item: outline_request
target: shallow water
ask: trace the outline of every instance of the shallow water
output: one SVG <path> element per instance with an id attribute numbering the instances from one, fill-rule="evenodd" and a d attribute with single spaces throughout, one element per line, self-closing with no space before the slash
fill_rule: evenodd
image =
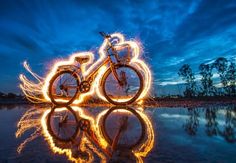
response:
<path id="1" fill-rule="evenodd" d="M 144 112 L 152 122 L 155 135 L 155 143 L 153 148 L 144 160 L 147 162 L 223 162 L 236 162 L 236 108 L 233 106 L 208 106 L 210 107 L 198 108 L 146 108 Z M 0 162 L 69 162 L 65 155 L 54 154 L 42 135 L 27 144 L 19 155 L 16 151 L 18 146 L 28 137 L 33 133 L 34 128 L 27 131 L 19 138 L 14 137 L 17 129 L 17 123 L 27 110 L 34 108 L 36 106 L 22 105 L 8 107 L 2 105 L 0 109 Z M 106 108 L 82 108 L 95 117 Z"/>

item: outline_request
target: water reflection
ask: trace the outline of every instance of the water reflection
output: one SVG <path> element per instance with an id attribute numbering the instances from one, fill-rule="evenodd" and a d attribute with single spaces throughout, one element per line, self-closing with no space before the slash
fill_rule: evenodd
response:
<path id="1" fill-rule="evenodd" d="M 78 118 L 78 123 L 82 118 L 86 121 L 81 121 L 80 126 L 75 137 L 67 142 L 59 141 L 49 133 L 47 122 L 48 116 L 52 108 L 46 107 L 32 107 L 23 109 L 25 106 L 20 106 L 21 109 L 10 109 L 12 110 L 1 109 L 0 120 L 0 127 L 5 129 L 1 138 L 1 146 L 5 148 L 1 150 L 0 159 L 8 160 L 8 158 L 16 161 L 19 157 L 23 163 L 26 156 L 32 160 L 38 159 L 47 162 L 65 162 L 68 160 L 84 160 L 97 162 L 101 161 L 105 162 L 112 161 L 122 162 L 123 160 L 151 162 L 164 162 L 168 160 L 172 162 L 216 162 L 219 160 L 225 160 L 225 162 L 236 162 L 235 153 L 236 145 L 235 141 L 236 117 L 235 106 L 211 106 L 195 108 L 147 108 L 143 111 L 133 108 L 141 117 L 145 123 L 145 138 L 133 149 L 129 146 L 135 143 L 138 138 L 142 139 L 142 125 L 139 125 L 139 121 L 136 116 L 124 109 L 104 108 L 88 108 L 72 107 Z M 12 128 L 20 118 L 16 135 L 24 137 L 29 136 L 26 140 L 11 138 L 11 133 L 16 131 Z M 19 145 L 18 151 L 22 151 L 22 155 L 10 155 L 9 151 L 15 144 Z M 59 124 L 64 118 L 54 119 L 53 124 Z M 70 124 L 74 120 L 69 113 L 67 123 Z M 76 126 L 69 125 L 71 132 L 76 131 Z M 58 116 L 62 117 L 59 110 L 64 108 L 55 108 Z M 39 151 L 32 158 L 32 149 Z M 112 143 L 116 136 L 120 140 L 116 143 Z M 107 118 L 104 125 L 104 117 L 107 113 Z M 58 128 L 54 126 L 53 130 L 58 132 Z M 103 130 L 107 130 L 107 138 L 105 135 Z M 71 136 L 61 134 L 60 137 Z M 114 109 L 111 112 L 108 116 L 108 111 Z M 128 123 L 127 127 L 121 127 Z M 86 120 L 90 120 L 88 125 Z M 23 114 L 24 110 L 28 112 Z M 109 141 L 108 137 L 113 141 Z M 68 130 L 65 125 L 65 130 Z M 53 154 L 52 151 L 58 154 Z"/>
<path id="2" fill-rule="evenodd" d="M 197 108 L 195 109 L 188 108 L 188 113 L 189 119 L 185 121 L 187 122 L 183 125 L 186 132 L 190 135 L 196 135 L 198 126 L 199 124 L 199 110 Z"/>
<path id="3" fill-rule="evenodd" d="M 16 108 L 20 105 L 18 104 L 0 104 L 0 110 L 5 110 L 3 109 L 11 110 Z M 26 104 L 25 106 L 27 107 L 29 105 Z"/>
<path id="4" fill-rule="evenodd" d="M 42 129 L 41 124 L 40 118 L 42 114 L 43 114 L 45 110 L 42 108 L 38 108 L 32 107 L 28 109 L 20 119 L 18 123 L 17 124 L 17 130 L 15 134 L 16 138 L 17 138 L 21 137 L 24 133 L 30 130 L 34 129 L 33 133 L 27 138 L 18 146 L 17 151 L 19 153 L 21 153 L 26 144 L 32 141 L 40 136 L 41 136 Z"/>
<path id="5" fill-rule="evenodd" d="M 47 141 L 51 149 L 54 153 L 63 154 L 67 156 L 69 160 L 77 162 L 83 161 L 90 162 L 99 160 L 103 162 L 111 161 L 112 162 L 143 162 L 143 158 L 151 151 L 154 145 L 154 133 L 152 124 L 148 116 L 142 111 L 133 108 L 122 106 L 118 106 L 107 109 L 104 109 L 97 113 L 92 114 L 88 112 L 88 108 L 82 108 L 74 106 L 69 107 L 42 109 L 43 113 L 39 110 L 27 111 L 18 124 L 18 131 L 16 132 L 17 138 L 30 128 L 35 127 L 36 131 L 19 146 L 18 150 L 20 153 L 26 143 L 36 138 L 41 132 Z M 38 125 L 39 119 L 34 119 L 32 115 L 38 117 L 36 113 L 44 115 L 40 119 L 40 128 Z"/>
<path id="6" fill-rule="evenodd" d="M 236 128 L 236 106 L 232 105 L 228 105 L 230 106 L 209 106 L 203 109 L 199 108 L 188 108 L 188 118 L 185 122 L 183 126 L 186 132 L 190 135 L 196 135 L 198 130 L 199 124 L 199 119 L 204 116 L 199 115 L 204 113 L 205 120 L 204 118 L 205 128 L 205 132 L 207 136 L 211 137 L 215 136 L 219 136 L 223 137 L 226 141 L 230 143 L 234 143 L 236 140 Z"/>

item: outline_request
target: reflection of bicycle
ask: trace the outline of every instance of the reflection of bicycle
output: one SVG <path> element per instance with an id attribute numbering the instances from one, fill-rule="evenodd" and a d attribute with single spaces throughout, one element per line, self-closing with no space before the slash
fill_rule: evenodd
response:
<path id="1" fill-rule="evenodd" d="M 103 93 L 104 97 L 111 103 L 116 105 L 129 104 L 133 103 L 140 95 L 143 89 L 143 78 L 141 73 L 134 67 L 129 64 L 129 59 L 125 62 L 121 62 L 117 51 L 116 46 L 111 39 L 114 39 L 110 36 L 100 31 L 100 33 L 108 43 L 108 45 L 106 49 L 107 57 L 95 70 L 83 79 L 80 79 L 80 68 L 76 66 L 76 70 L 67 69 L 59 71 L 54 75 L 50 81 L 49 88 L 49 96 L 52 102 L 57 105 L 69 105 L 74 101 L 78 94 L 85 93 L 89 91 L 92 83 L 96 78 L 100 69 L 105 65 L 109 65 L 109 67 L 103 75 L 101 82 L 101 86 Z M 80 65 L 89 61 L 89 57 L 83 56 L 85 57 L 76 57 L 75 59 Z M 114 56 L 114 62 L 111 57 L 111 56 Z"/>
<path id="2" fill-rule="evenodd" d="M 145 123 L 141 116 L 133 109 L 126 107 L 118 107 L 118 106 L 110 109 L 106 112 L 101 121 L 100 127 L 101 127 L 102 134 L 105 139 L 110 146 L 111 151 L 107 151 L 107 149 L 103 149 L 104 152 L 110 156 L 113 151 L 119 149 L 123 149 L 123 148 L 131 150 L 137 147 L 141 144 L 145 137 L 146 129 Z M 91 128 L 91 124 L 89 120 L 76 115 L 76 112 L 72 108 L 68 106 L 67 109 L 62 110 L 55 108 L 52 109 L 48 116 L 47 121 L 48 130 L 51 136 L 55 139 L 62 142 L 75 142 L 77 138 L 78 132 L 85 132 L 87 136 L 91 138 L 94 143 L 101 147 L 97 138 L 96 133 L 98 131 L 93 131 Z M 116 121 L 113 121 L 115 117 Z"/>

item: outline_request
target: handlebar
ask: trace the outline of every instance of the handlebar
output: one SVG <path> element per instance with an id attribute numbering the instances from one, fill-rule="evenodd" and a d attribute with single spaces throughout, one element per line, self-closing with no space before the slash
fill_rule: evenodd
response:
<path id="1" fill-rule="evenodd" d="M 110 48 L 115 55 L 116 51 L 113 46 L 111 42 L 110 41 L 109 39 L 108 41 L 108 45 L 107 52 Z M 107 34 L 104 32 L 99 32 L 100 35 L 105 39 L 111 38 L 111 35 Z"/>
<path id="2" fill-rule="evenodd" d="M 106 32 L 99 32 L 100 35 L 105 38 L 110 38 L 111 36 L 110 35 L 105 33 Z"/>
<path id="3" fill-rule="evenodd" d="M 107 38 L 111 38 L 111 35 L 107 34 L 104 32 L 99 32 L 99 33 L 104 39 L 108 39 L 108 45 L 107 49 L 106 49 L 108 54 L 110 55 L 114 55 L 118 62 L 119 62 L 119 58 L 116 50 L 113 46 L 109 39 Z M 109 49 L 113 50 L 112 51 L 112 54 L 109 53 Z"/>

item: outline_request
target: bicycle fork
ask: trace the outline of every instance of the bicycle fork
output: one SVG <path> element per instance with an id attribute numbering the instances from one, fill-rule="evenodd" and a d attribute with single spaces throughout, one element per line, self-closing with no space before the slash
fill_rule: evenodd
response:
<path id="1" fill-rule="evenodd" d="M 122 80 L 119 79 L 119 76 L 116 70 L 115 69 L 114 65 L 112 63 L 111 66 L 110 65 L 113 76 L 119 84 L 121 86 L 127 85 L 126 76 L 125 72 L 121 71 L 121 75 L 120 73 L 121 77 Z"/>

